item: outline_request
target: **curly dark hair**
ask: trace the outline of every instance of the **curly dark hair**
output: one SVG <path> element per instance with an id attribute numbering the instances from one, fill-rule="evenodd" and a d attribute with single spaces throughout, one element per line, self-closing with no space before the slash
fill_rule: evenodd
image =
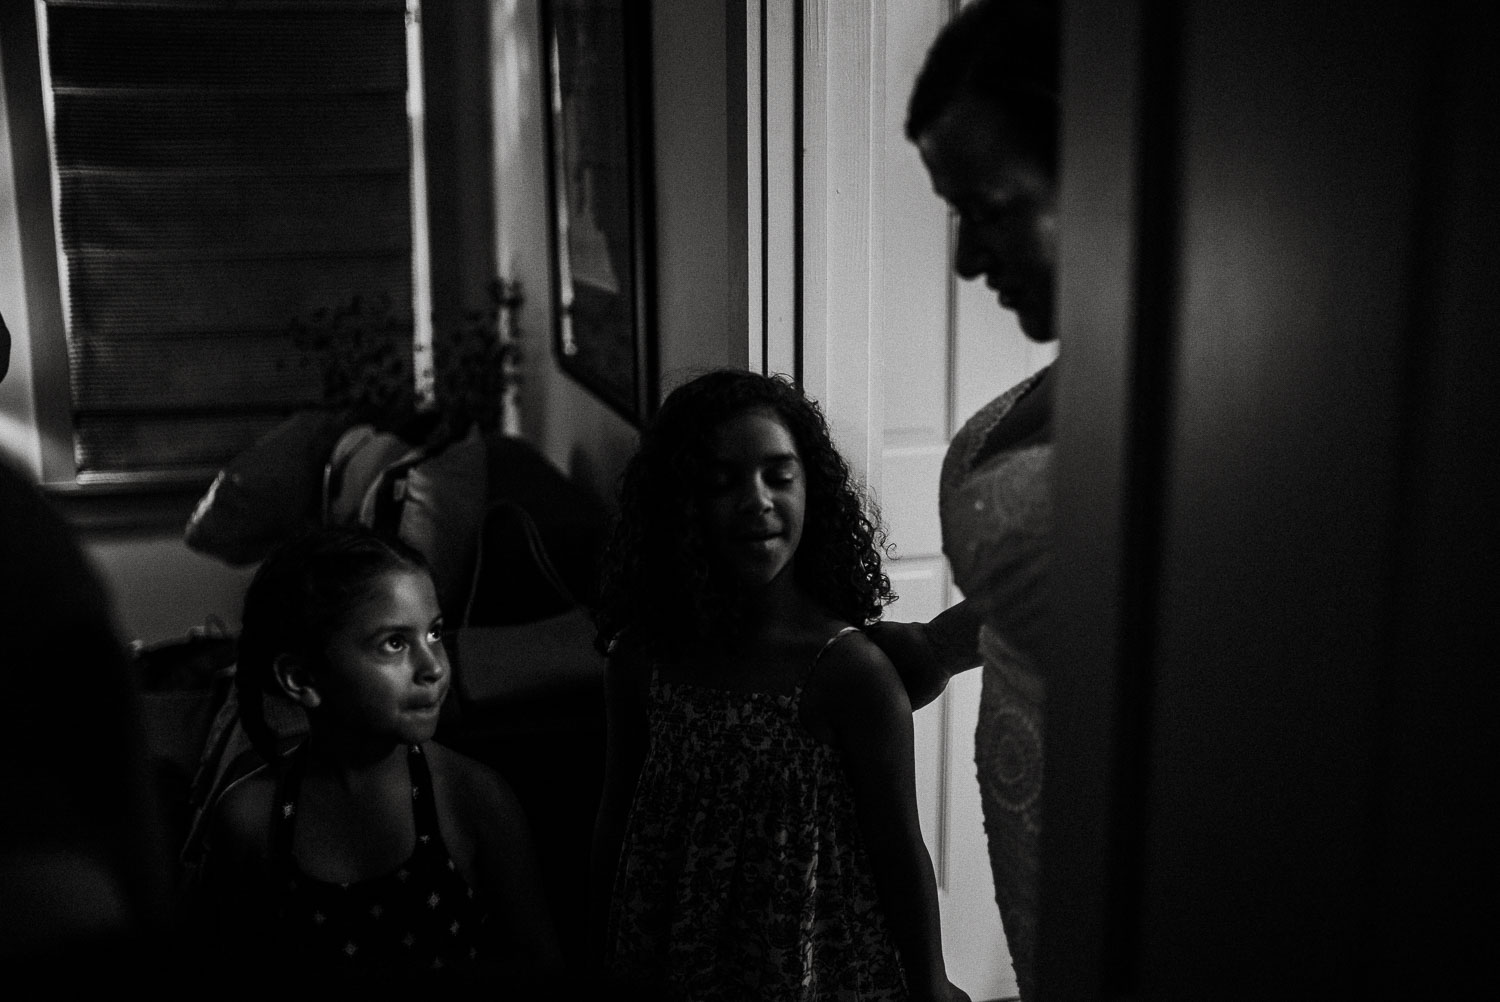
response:
<path id="1" fill-rule="evenodd" d="M 714 574 L 700 516 L 714 433 L 727 421 L 753 408 L 769 408 L 792 435 L 806 476 L 806 512 L 794 570 L 799 586 L 832 614 L 857 626 L 872 622 L 895 597 L 880 560 L 886 539 L 876 511 L 835 446 L 821 409 L 786 378 L 728 369 L 707 372 L 674 390 L 663 403 L 622 475 L 619 512 L 604 554 L 599 604 L 595 615 L 601 652 L 618 637 L 627 637 L 632 648 L 667 656 L 738 633 L 734 586 Z"/>
<path id="2" fill-rule="evenodd" d="M 276 692 L 274 663 L 281 654 L 295 654 L 316 664 L 324 658 L 328 639 L 370 594 L 373 580 L 385 572 L 413 570 L 430 573 L 422 555 L 405 543 L 363 527 L 318 526 L 306 530 L 278 546 L 257 569 L 245 594 L 235 678 L 241 724 L 253 748 L 268 762 L 278 756 L 278 737 L 265 717 L 265 696 Z"/>
<path id="3" fill-rule="evenodd" d="M 975 0 L 965 5 L 941 31 L 928 50 L 909 99 L 905 127 L 907 138 L 915 142 L 959 96 L 975 97 L 997 109 L 1030 152 L 1055 174 L 1058 160 L 1060 24 L 1057 0 Z"/>

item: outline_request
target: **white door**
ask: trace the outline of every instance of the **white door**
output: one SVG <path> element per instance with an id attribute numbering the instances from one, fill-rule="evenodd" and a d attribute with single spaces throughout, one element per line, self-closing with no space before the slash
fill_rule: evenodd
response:
<path id="1" fill-rule="evenodd" d="M 882 510 L 895 556 L 886 566 L 899 597 L 886 618 L 925 621 L 960 599 L 941 552 L 937 486 L 942 459 L 953 434 L 978 407 L 1054 358 L 1054 351 L 1031 344 L 985 288 L 957 281 L 951 271 L 950 221 L 903 129 L 905 101 L 927 47 L 951 11 L 947 1 L 869 6 L 831 1 L 809 7 L 822 21 L 805 52 L 810 83 L 804 96 L 802 364 L 805 388 L 823 404 L 840 447 L 866 478 Z M 1015 997 L 1015 980 L 994 897 L 973 762 L 980 679 L 977 671 L 956 676 L 944 696 L 916 714 L 918 789 L 923 831 L 937 871 L 949 977 L 978 1001 Z"/>

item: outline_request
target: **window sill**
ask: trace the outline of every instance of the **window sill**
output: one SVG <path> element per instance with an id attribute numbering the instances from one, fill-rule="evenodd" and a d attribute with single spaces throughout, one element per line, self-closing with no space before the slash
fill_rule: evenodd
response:
<path id="1" fill-rule="evenodd" d="M 92 534 L 151 533 L 165 531 L 184 532 L 190 515 L 209 486 L 209 480 L 150 484 L 43 484 L 40 489 L 78 532 Z"/>

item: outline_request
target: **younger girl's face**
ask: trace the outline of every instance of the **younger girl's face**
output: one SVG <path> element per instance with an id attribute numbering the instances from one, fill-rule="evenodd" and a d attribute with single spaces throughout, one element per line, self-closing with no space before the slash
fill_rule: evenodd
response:
<path id="1" fill-rule="evenodd" d="M 390 570 L 373 579 L 366 597 L 328 638 L 324 662 L 314 677 L 324 710 L 352 733 L 410 744 L 427 741 L 433 736 L 451 678 L 447 654 L 442 643 L 443 629 L 441 612 L 430 575 L 416 570 Z"/>
<path id="2" fill-rule="evenodd" d="M 754 408 L 725 421 L 714 434 L 710 451 L 707 487 L 703 510 L 707 540 L 715 557 L 732 578 L 749 586 L 763 586 L 775 580 L 791 566 L 802 535 L 806 506 L 806 477 L 792 434 L 770 408 Z"/>

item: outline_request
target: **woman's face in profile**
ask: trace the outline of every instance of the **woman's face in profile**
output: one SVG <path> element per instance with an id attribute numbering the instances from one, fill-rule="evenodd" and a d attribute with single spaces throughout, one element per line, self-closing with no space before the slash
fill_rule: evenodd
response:
<path id="1" fill-rule="evenodd" d="M 1029 151 L 1008 126 L 998 108 L 976 98 L 961 94 L 918 137 L 917 144 L 936 192 L 957 212 L 959 229 L 953 268 L 965 280 L 983 276 L 988 286 L 997 293 L 1001 305 L 1016 312 L 1024 334 L 1038 342 L 1053 340 L 1053 286 L 1056 256 L 1056 215 L 1055 182 L 1043 161 Z"/>

